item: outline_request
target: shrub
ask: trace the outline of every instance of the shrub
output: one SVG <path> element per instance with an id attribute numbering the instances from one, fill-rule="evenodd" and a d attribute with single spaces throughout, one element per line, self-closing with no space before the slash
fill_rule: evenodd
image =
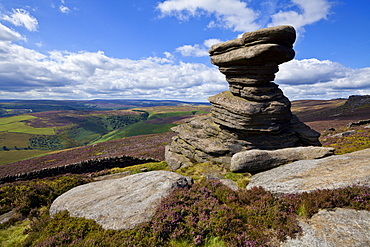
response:
<path id="1" fill-rule="evenodd" d="M 339 207 L 370 211 L 370 187 L 351 187 L 332 190 L 321 190 L 277 197 L 259 187 L 255 187 L 249 190 L 232 191 L 217 180 L 211 180 L 202 180 L 189 188 L 175 189 L 168 197 L 163 199 L 156 213 L 151 221 L 140 225 L 134 229 L 118 231 L 112 230 L 105 230 L 92 220 L 70 217 L 67 212 L 61 212 L 50 218 L 46 207 L 28 212 L 31 222 L 27 238 L 24 242 L 23 246 L 180 246 L 276 246 L 288 236 L 293 237 L 301 231 L 297 221 L 297 215 L 304 217 L 310 217 L 320 209 Z M 37 183 L 39 190 L 30 190 L 33 197 L 38 193 L 42 194 L 39 204 L 50 204 L 50 199 L 70 187 L 80 183 L 78 177 L 62 177 L 51 181 L 44 181 L 44 187 Z M 26 187 L 22 187 L 21 191 L 27 191 Z M 55 187 L 61 187 L 58 192 Z M 62 183 L 67 184 L 63 188 Z M 22 183 L 15 186 L 25 185 Z"/>
<path id="2" fill-rule="evenodd" d="M 28 216 L 31 211 L 35 209 L 50 205 L 53 200 L 58 196 L 70 189 L 77 186 L 89 181 L 81 176 L 73 175 L 75 176 L 65 176 L 59 177 L 52 179 L 46 179 L 31 181 L 20 182 L 6 185 L 0 187 L 0 214 L 7 212 L 14 208 L 24 216 Z"/>

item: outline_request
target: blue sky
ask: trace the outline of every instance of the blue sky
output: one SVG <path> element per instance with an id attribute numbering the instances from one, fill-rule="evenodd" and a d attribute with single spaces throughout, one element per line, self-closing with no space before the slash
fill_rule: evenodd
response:
<path id="1" fill-rule="evenodd" d="M 266 27 L 285 24 L 292 25 L 297 29 L 298 37 L 294 47 L 296 54 L 295 60 L 281 65 L 275 81 L 290 100 L 307 99 L 328 99 L 345 97 L 356 94 L 370 94 L 370 19 L 370 1 L 366 0 L 219 0 L 109 0 L 105 1 L 91 0 L 0 0 L 0 99 L 7 99 L 169 99 L 191 101 L 206 101 L 207 97 L 229 89 L 224 77 L 211 63 L 207 51 L 212 44 L 236 38 L 243 33 Z"/>

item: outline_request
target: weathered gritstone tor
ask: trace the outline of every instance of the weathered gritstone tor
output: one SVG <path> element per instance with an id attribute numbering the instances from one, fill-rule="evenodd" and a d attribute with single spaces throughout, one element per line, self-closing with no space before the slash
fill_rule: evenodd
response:
<path id="1" fill-rule="evenodd" d="M 235 153 L 252 149 L 272 150 L 290 147 L 305 146 L 322 146 L 318 140 L 319 134 L 300 121 L 296 116 L 291 113 L 291 104 L 289 100 L 273 81 L 279 64 L 292 60 L 295 54 L 292 48 L 296 37 L 295 29 L 290 26 L 280 26 L 267 28 L 243 34 L 241 38 L 214 45 L 210 49 L 211 62 L 219 67 L 220 72 L 224 74 L 229 85 L 230 91 L 226 91 L 209 98 L 212 107 L 210 115 L 195 118 L 182 125 L 173 128 L 177 135 L 166 149 L 166 160 L 173 170 L 199 162 L 214 161 L 230 164 L 231 158 Z"/>

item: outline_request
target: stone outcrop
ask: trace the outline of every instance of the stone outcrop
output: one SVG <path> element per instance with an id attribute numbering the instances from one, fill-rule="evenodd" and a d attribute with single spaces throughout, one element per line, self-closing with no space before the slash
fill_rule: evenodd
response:
<path id="1" fill-rule="evenodd" d="M 188 186 L 188 182 L 187 178 L 176 173 L 164 171 L 152 171 L 133 175 L 118 179 L 100 181 L 87 184 L 76 187 L 58 197 L 51 206 L 50 211 L 51 216 L 60 211 L 67 210 L 74 217 L 82 217 L 94 220 L 101 225 L 105 229 L 112 229 L 116 230 L 125 229 L 131 229 L 141 223 L 150 221 L 154 214 L 162 198 L 166 197 L 175 188 Z"/>
<path id="2" fill-rule="evenodd" d="M 306 192 L 319 189 L 332 189 L 350 186 L 370 186 L 370 149 L 366 149 L 347 154 L 332 156 L 320 159 L 310 160 L 302 160 L 290 163 L 252 176 L 251 180 L 247 187 L 247 189 L 260 186 L 269 191 L 275 194 L 292 194 Z"/>
<path id="3" fill-rule="evenodd" d="M 210 115 L 195 118 L 182 125 L 172 128 L 177 133 L 172 142 L 166 149 L 166 160 L 173 170 L 200 162 L 212 161 L 230 164 L 232 155 L 238 152 L 253 149 L 271 150 L 299 146 L 321 146 L 318 140 L 319 134 L 300 121 L 291 111 L 291 104 L 289 100 L 273 81 L 278 70 L 278 65 L 294 58 L 295 53 L 292 48 L 296 37 L 294 28 L 290 26 L 277 26 L 243 34 L 241 38 L 214 45 L 210 49 L 211 62 L 219 67 L 220 72 L 224 74 L 229 85 L 230 91 L 223 92 L 209 98 L 212 107 Z"/>
<path id="4" fill-rule="evenodd" d="M 312 247 L 310 246 L 326 247 L 370 246 L 370 211 L 358 211 L 351 209 L 346 209 L 336 208 L 338 209 L 330 210 L 326 209 L 320 211 L 311 218 L 307 220 L 298 220 L 303 232 L 302 235 L 294 239 L 290 239 L 279 245 L 282 247 Z"/>
<path id="5" fill-rule="evenodd" d="M 335 150 L 334 148 L 324 147 L 316 147 L 311 146 L 307 147 L 299 147 L 289 148 L 274 150 L 250 150 L 237 153 L 232 157 L 231 161 L 230 170 L 233 172 L 251 172 L 270 169 L 287 163 L 299 160 L 305 160 L 322 158 L 328 156 L 333 155 Z"/>

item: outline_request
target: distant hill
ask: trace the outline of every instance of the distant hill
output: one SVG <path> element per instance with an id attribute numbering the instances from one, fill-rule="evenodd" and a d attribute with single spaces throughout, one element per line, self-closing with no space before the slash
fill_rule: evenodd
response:
<path id="1" fill-rule="evenodd" d="M 208 105 L 184 104 L 176 105 L 134 108 L 124 110 L 66 110 L 33 112 L 0 118 L 0 165 L 11 163 L 21 160 L 45 154 L 53 151 L 88 145 L 121 138 L 139 135 L 168 132 L 170 128 L 187 118 L 191 118 L 195 115 L 203 114 L 209 112 L 210 108 Z"/>
<path id="2" fill-rule="evenodd" d="M 89 100 L 10 100 L 4 99 L 6 100 L 0 100 L 0 116 L 8 116 L 21 114 L 34 112 L 55 111 L 67 110 L 88 111 L 122 110 L 141 107 L 170 106 L 197 105 L 209 105 L 209 103 L 197 102 L 190 102 L 170 100 L 113 100 L 105 100 L 101 99 Z"/>
<path id="3" fill-rule="evenodd" d="M 101 111 L 61 111 L 26 114 L 37 118 L 22 121 L 29 127 L 54 127 L 59 134 L 51 135 L 60 138 L 67 133 L 76 140 L 83 137 L 90 138 L 85 147 L 78 147 L 66 150 L 53 151 L 49 149 L 42 152 L 36 148 L 32 150 L 11 150 L 5 151 L 0 149 L 0 155 L 15 156 L 19 159 L 17 163 L 10 162 L 0 171 L 4 175 L 9 170 L 26 172 L 35 167 L 40 168 L 79 162 L 89 159 L 105 157 L 115 157 L 121 155 L 127 155 L 159 159 L 163 159 L 164 146 L 171 141 L 171 137 L 175 134 L 170 131 L 171 127 L 199 114 L 205 114 L 210 111 L 210 105 L 175 105 L 135 108 L 131 110 Z M 303 121 L 312 128 L 321 133 L 320 140 L 324 146 L 331 146 L 336 148 L 338 153 L 345 153 L 370 147 L 370 128 L 360 125 L 349 128 L 349 124 L 363 120 L 370 119 L 370 96 L 352 96 L 348 99 L 318 100 L 301 100 L 292 102 L 292 111 Z M 107 133 L 99 132 L 103 126 L 98 124 L 103 119 L 114 116 L 124 116 L 129 113 L 139 117 L 144 111 L 148 113 L 147 118 L 115 129 L 111 127 L 111 132 L 106 129 Z M 49 155 L 37 157 L 33 159 L 19 161 L 20 156 L 23 160 L 32 156 L 24 157 L 20 154 L 28 152 L 34 155 L 51 153 Z M 15 133 L 5 132 L 0 132 L 8 140 L 16 140 Z M 340 134 L 350 130 L 353 134 L 346 136 Z M 18 140 L 22 134 L 26 133 L 18 133 Z M 4 142 L 0 138 L 0 147 Z M 86 150 L 89 150 L 89 156 L 86 156 Z M 97 139 L 92 138 L 95 134 Z"/>

